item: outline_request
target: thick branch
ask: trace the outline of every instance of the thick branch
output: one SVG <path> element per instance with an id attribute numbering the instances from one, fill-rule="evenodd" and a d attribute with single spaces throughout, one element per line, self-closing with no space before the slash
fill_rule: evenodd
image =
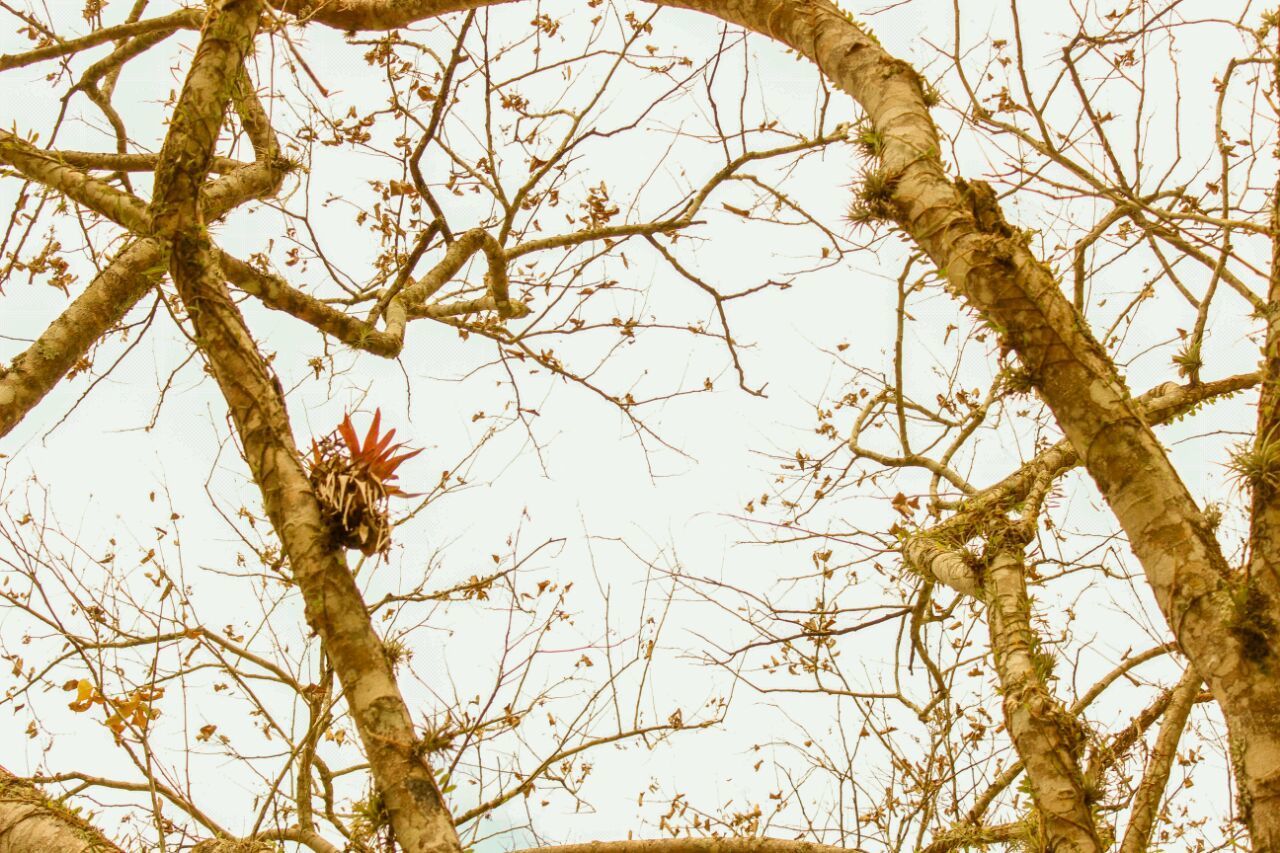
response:
<path id="1" fill-rule="evenodd" d="M 1079 464 L 1079 456 L 1068 441 L 1063 440 L 1043 451 L 999 482 L 965 499 L 954 515 L 913 536 L 904 547 L 904 557 L 916 571 L 967 595 L 975 595 L 982 584 L 978 572 L 965 558 L 961 546 L 984 532 L 992 518 L 1004 516 L 1025 499 L 1037 479 L 1044 476 L 1056 477 Z M 1201 403 L 1256 386 L 1261 378 L 1257 372 L 1232 376 L 1211 382 L 1179 386 L 1175 383 L 1165 383 L 1135 398 L 1144 419 L 1153 426 L 1168 423 L 1186 414 Z"/>
<path id="2" fill-rule="evenodd" d="M 1048 663 L 1032 630 L 1025 578 L 1025 568 L 1020 550 L 1011 546 L 996 553 L 987 570 L 988 616 L 992 653 L 1002 689 L 1004 714 L 1008 731 L 1025 768 L 1035 803 L 1041 815 L 1046 848 L 1067 851 L 1100 851 L 1104 849 L 1091 813 L 1079 761 L 1085 735 L 1078 724 L 1051 694 L 1045 682 Z"/>
<path id="3" fill-rule="evenodd" d="M 0 55 L 0 71 L 31 64 L 41 61 L 71 54 L 114 41 L 152 33 L 170 31 L 181 28 L 192 29 L 199 27 L 202 17 L 200 9 L 183 9 L 170 15 L 101 29 L 82 37 L 58 42 L 54 44 L 23 53 Z"/>
<path id="4" fill-rule="evenodd" d="M 48 853 L 53 850 L 62 853 L 123 853 L 120 849 L 98 830 L 65 807 L 46 797 L 33 785 L 0 768 L 0 853 Z"/>
<path id="5" fill-rule="evenodd" d="M 257 297 L 270 308 L 288 313 L 352 347 L 388 358 L 397 357 L 402 351 L 407 322 L 415 318 L 438 318 L 483 311 L 494 311 L 503 318 L 527 316 L 529 309 L 522 302 L 511 300 L 507 293 L 506 256 L 494 238 L 485 231 L 478 229 L 462 234 L 452 242 L 441 261 L 421 278 L 390 300 L 386 312 L 386 330 L 380 330 L 373 323 L 343 312 L 293 287 L 280 277 L 260 270 L 241 260 L 222 252 L 218 253 L 219 262 L 225 275 L 241 289 Z M 487 281 L 489 296 L 447 304 L 423 304 L 450 280 L 475 253 L 485 251 L 488 266 Z"/>
<path id="6" fill-rule="evenodd" d="M 520 850 L 515 853 L 857 853 L 857 848 L 842 847 L 795 840 L 761 837 L 713 838 L 670 838 L 615 841 L 598 841 Z"/>
<path id="7" fill-rule="evenodd" d="M 1110 505 L 1140 561 L 1158 603 L 1175 636 L 1221 704 L 1240 755 L 1239 774 L 1247 806 L 1255 850 L 1280 851 L 1280 717 L 1280 647 L 1253 643 L 1234 628 L 1230 572 L 1210 527 L 1132 399 L 1111 360 L 1063 294 L 1052 272 L 1033 255 L 1015 230 L 1006 225 L 989 186 L 953 181 L 942 164 L 940 139 L 925 102 L 923 81 L 915 70 L 887 52 L 834 4 L 819 0 L 759 4 L 745 0 L 668 0 L 669 4 L 704 12 L 771 36 L 812 60 L 832 81 L 861 104 L 884 143 L 881 166 L 892 184 L 891 210 L 893 218 L 934 261 L 966 302 L 989 318 L 1032 375 L 1033 382 Z M 1280 621 L 1280 601 L 1260 596 L 1251 606 L 1272 625 Z"/>
<path id="8" fill-rule="evenodd" d="M 771 4 L 746 0 L 659 0 L 661 4 L 702 12 L 774 38 L 805 57 L 862 106 L 884 143 L 880 164 L 892 189 L 887 212 L 946 274 L 956 292 L 1000 329 L 1005 343 L 1017 353 L 1128 536 L 1168 624 L 1222 706 L 1240 755 L 1239 770 L 1255 848 L 1280 851 L 1280 721 L 1273 709 L 1280 706 L 1280 648 L 1254 642 L 1234 628 L 1230 572 L 1211 529 L 1130 396 L 1116 368 L 1063 293 L 1051 271 L 1034 257 L 1016 231 L 1006 224 L 989 186 L 952 179 L 942 163 L 940 137 L 926 106 L 923 79 L 908 64 L 890 55 L 843 10 L 826 0 L 780 0 Z M 334 4 L 303 0 L 300 16 L 345 29 L 390 29 L 451 10 L 491 5 L 483 0 L 453 3 L 365 0 Z M 1270 624 L 1280 624 L 1280 600 L 1261 595 L 1251 605 Z"/>
<path id="9" fill-rule="evenodd" d="M 771 7 L 766 17 L 753 4 L 697 2 L 682 5 L 714 11 L 728 5 L 740 23 L 774 36 L 813 59 L 837 84 L 861 103 L 884 140 L 883 169 L 893 178 L 893 217 L 947 275 L 956 292 L 1001 330 L 1004 343 L 1016 352 L 1126 532 L 1161 609 L 1178 640 L 1221 704 L 1241 755 L 1240 778 L 1254 812 L 1249 823 L 1257 850 L 1280 850 L 1280 721 L 1272 710 L 1280 704 L 1280 650 L 1260 643 L 1251 648 L 1233 626 L 1229 569 L 1208 524 L 1125 387 L 1115 367 L 1062 292 L 1051 271 L 1034 257 L 1016 232 L 1005 223 L 989 187 L 950 180 L 941 162 L 939 137 L 925 105 L 921 80 L 914 70 L 885 51 L 835 8 L 819 2 Z M 1259 615 L 1275 624 L 1280 602 L 1263 598 L 1253 602 Z"/>
<path id="10" fill-rule="evenodd" d="M 146 234 L 149 230 L 145 204 L 135 196 L 117 189 L 104 181 L 89 176 L 59 159 L 55 152 L 42 151 L 9 131 L 0 130 L 0 162 L 12 167 L 26 178 L 61 192 L 73 200 L 137 233 Z"/>

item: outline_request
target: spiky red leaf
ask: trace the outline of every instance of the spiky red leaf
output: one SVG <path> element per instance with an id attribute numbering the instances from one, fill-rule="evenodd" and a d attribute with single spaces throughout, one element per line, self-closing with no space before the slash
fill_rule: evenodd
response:
<path id="1" fill-rule="evenodd" d="M 395 448 L 390 446 L 391 440 L 395 437 L 396 429 L 389 430 L 372 448 L 367 443 L 364 452 L 367 458 L 375 460 L 385 456 L 389 453 L 394 451 Z"/>
<path id="2" fill-rule="evenodd" d="M 364 444 L 361 453 L 362 457 L 370 454 L 370 450 L 377 443 L 381 416 L 380 407 L 375 410 L 374 416 L 364 440 Z"/>
<path id="3" fill-rule="evenodd" d="M 421 448 L 395 456 L 388 455 L 379 459 L 370 468 L 371 472 L 381 480 L 388 480 L 395 479 L 398 475 L 394 472 L 403 462 L 414 457 L 422 452 Z M 405 445 L 401 444 L 388 449 L 388 454 L 393 453 Z"/>
<path id="4" fill-rule="evenodd" d="M 359 440 L 350 419 L 350 415 L 348 413 L 339 425 L 338 430 L 345 443 L 347 444 L 350 455 L 354 458 L 358 457 L 361 449 Z"/>

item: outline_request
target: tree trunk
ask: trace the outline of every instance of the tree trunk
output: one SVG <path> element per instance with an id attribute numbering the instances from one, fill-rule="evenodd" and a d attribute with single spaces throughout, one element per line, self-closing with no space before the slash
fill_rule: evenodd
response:
<path id="1" fill-rule="evenodd" d="M 283 394 L 230 297 L 200 212 L 199 193 L 208 172 L 226 108 L 257 29 L 262 0 L 223 0 L 211 6 L 198 48 L 173 115 L 157 169 L 151 216 L 154 231 L 171 240 L 170 271 L 195 330 L 195 338 L 228 404 L 248 462 L 304 599 L 308 623 L 318 634 L 341 683 L 399 846 L 410 853 L 451 853 L 460 849 L 456 832 L 433 775 L 418 746 L 413 724 L 391 667 L 339 547 L 333 544 L 294 444 Z"/>

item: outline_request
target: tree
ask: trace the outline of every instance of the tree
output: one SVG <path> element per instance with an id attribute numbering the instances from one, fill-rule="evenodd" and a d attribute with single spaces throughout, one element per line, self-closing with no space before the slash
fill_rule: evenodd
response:
<path id="1" fill-rule="evenodd" d="M 4 240 L 4 298 L 22 307 L 39 277 L 70 302 L 0 370 L 0 430 L 17 435 L 47 395 L 85 375 L 110 380 L 103 356 L 164 335 L 178 359 L 146 427 L 160 433 L 188 361 L 211 375 L 233 448 L 211 464 L 251 475 L 258 495 L 238 501 L 207 485 L 209 501 L 243 540 L 228 594 L 262 611 L 250 634 L 207 627 L 202 609 L 229 610 L 185 573 L 193 535 L 212 548 L 207 526 L 185 531 L 173 506 L 135 565 L 62 528 L 39 478 L 6 493 L 7 599 L 21 628 L 3 637 L 15 680 L 6 701 L 46 738 L 59 701 L 75 727 L 100 717 L 128 777 L 64 768 L 6 777 L 3 839 L 14 849 L 111 849 L 100 812 L 87 822 L 65 803 L 129 807 L 111 833 L 143 847 L 455 850 L 485 841 L 484 820 L 551 789 L 577 801 L 602 750 L 623 742 L 686 741 L 715 726 L 735 731 L 727 696 L 659 713 L 663 614 L 690 595 L 739 619 L 750 640 L 707 635 L 706 662 L 758 696 L 789 695 L 788 715 L 829 714 L 834 752 L 797 726 L 791 744 L 808 763 L 765 807 L 704 809 L 676 791 L 659 823 L 668 842 L 620 840 L 592 848 L 947 850 L 989 846 L 1072 851 L 1228 844 L 1280 850 L 1280 708 L 1277 426 L 1280 337 L 1274 137 L 1280 20 L 1242 7 L 1236 23 L 1182 2 L 1063 14 L 1064 39 L 1029 31 L 1015 1 L 989 37 L 974 41 L 960 3 L 919 68 L 895 57 L 861 20 L 824 0 L 675 0 L 636 10 L 599 2 L 561 11 L 457 0 L 219 0 L 163 12 L 140 0 L 124 13 L 96 0 L 82 9 L 87 35 L 72 36 L 68 10 L 1 4 L 31 44 L 0 57 L 15 95 L 38 67 L 57 102 L 47 142 L 19 116 L 0 141 L 11 210 Z M 577 647 L 558 645 L 577 617 L 551 557 L 558 540 L 529 546 L 514 532 L 491 568 L 442 587 L 391 575 L 413 525 L 471 482 L 471 469 L 496 435 L 519 434 L 536 456 L 547 388 L 566 383 L 617 411 L 645 447 L 671 446 L 647 413 L 718 384 L 627 360 L 633 342 L 660 335 L 712 343 L 744 399 L 763 395 L 729 320 L 751 299 L 786 305 L 792 289 L 870 258 L 896 282 L 888 372 L 848 359 L 844 343 L 825 357 L 854 379 L 818 405 L 817 439 L 780 459 L 774 484 L 745 508 L 764 540 L 811 548 L 811 567 L 755 584 L 690 572 L 635 552 L 652 585 L 620 633 L 606 592 L 603 630 Z M 416 321 L 429 321 L 492 355 L 466 377 L 498 375 L 505 401 L 457 462 L 406 504 L 412 448 L 394 442 L 386 381 L 357 392 L 354 361 L 403 358 Z M 428 682 L 410 661 L 448 651 L 424 629 L 464 631 L 483 609 L 498 641 L 487 688 Z M 729 218 L 776 243 L 735 249 L 813 258 L 729 290 L 699 261 L 704 240 L 730 234 Z M 765 36 L 805 62 L 806 98 L 777 109 L 755 105 L 745 31 Z M 206 749 L 256 779 L 233 832 L 183 766 Z M 1219 750 L 1237 789 L 1204 818 L 1169 787 L 1175 769 Z M 272 748 L 240 748 L 229 721 L 164 727 L 168 690 L 189 709 L 235 697 Z M 1077 609 L 1105 600 L 1132 619 L 1118 636 L 1150 635 L 1151 649 L 1103 662 Z M 1185 418 L 1196 446 L 1237 475 L 1232 489 L 1187 488 L 1185 460 L 1152 429 Z M 696 19 L 725 25 L 705 56 L 663 46 L 662 25 Z M 156 76 L 172 62 L 178 80 L 162 108 L 118 94 L 134 68 Z M 1183 108 L 1208 90 L 1186 34 L 1229 58 L 1212 72 L 1211 123 Z M 358 58 L 379 83 L 342 114 L 331 74 L 353 82 Z M 845 222 L 831 214 L 846 198 L 828 163 L 853 153 L 862 161 Z M 675 299 L 640 286 L 635 266 L 649 263 L 690 288 Z M 114 152 L 72 150 L 58 135 L 93 125 Z M 342 411 L 299 446 L 298 410 Z M 1184 662 L 1144 686 L 1140 668 L 1171 657 Z M 189 506 L 190 482 L 165 481 L 170 502 Z M 1163 380 L 1131 393 L 1135 365 Z M 883 32 L 911 3 L 877 11 Z M 855 655 L 885 664 L 865 680 Z M 1031 449 L 1014 467 L 1007 447 Z"/>

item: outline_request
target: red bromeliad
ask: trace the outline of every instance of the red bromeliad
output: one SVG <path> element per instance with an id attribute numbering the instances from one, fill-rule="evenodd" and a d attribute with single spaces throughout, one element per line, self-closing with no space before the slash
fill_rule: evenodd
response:
<path id="1" fill-rule="evenodd" d="M 395 472 L 399 465 L 422 452 L 421 448 L 397 455 L 396 452 L 405 447 L 405 443 L 390 444 L 396 433 L 394 428 L 379 437 L 381 413 L 379 407 L 376 411 L 362 446 L 348 414 L 337 428 L 347 447 L 349 457 L 356 465 L 360 466 L 373 478 L 386 486 L 386 495 L 391 496 L 411 496 L 393 485 L 385 485 L 398 476 Z"/>
<path id="2" fill-rule="evenodd" d="M 404 443 L 393 444 L 395 429 L 380 434 L 381 414 L 378 408 L 362 442 L 347 414 L 334 432 L 313 443 L 310 464 L 310 477 L 336 543 L 357 549 L 367 556 L 385 554 L 390 544 L 391 525 L 387 507 L 388 499 L 393 496 L 412 497 L 390 481 L 397 479 L 396 469 L 404 462 L 420 453 L 421 449 L 403 452 Z"/>

